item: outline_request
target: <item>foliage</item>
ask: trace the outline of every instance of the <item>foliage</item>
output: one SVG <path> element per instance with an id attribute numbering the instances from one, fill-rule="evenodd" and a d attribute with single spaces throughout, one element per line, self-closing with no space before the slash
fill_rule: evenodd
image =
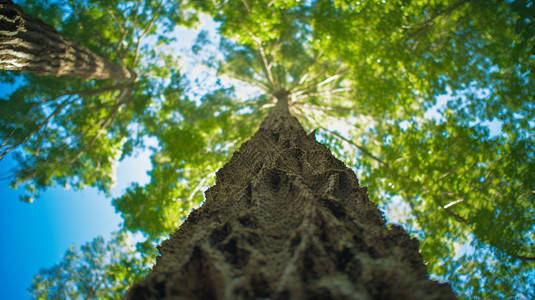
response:
<path id="1" fill-rule="evenodd" d="M 162 4 L 152 1 L 135 3 L 120 1 L 100 1 L 96 3 L 85 1 L 69 1 L 65 0 L 37 3 L 21 3 L 27 13 L 56 26 L 64 35 L 112 61 L 116 61 L 132 68 L 139 74 L 135 81 L 118 83 L 103 81 L 84 81 L 75 79 L 46 77 L 38 77 L 32 74 L 2 72 L 2 81 L 17 82 L 18 89 L 5 99 L 0 99 L 0 159 L 13 150 L 18 164 L 10 178 L 13 187 L 23 185 L 27 192 L 22 198 L 31 203 L 41 190 L 56 185 L 78 188 L 94 186 L 106 192 L 114 182 L 114 170 L 118 160 L 130 154 L 135 145 L 141 146 L 144 114 L 154 97 L 158 96 L 164 88 L 168 88 L 170 73 L 176 74 L 176 60 L 173 55 L 160 52 L 146 44 L 147 39 L 157 40 L 157 44 L 164 44 L 173 41 L 165 35 L 179 24 L 190 25 L 197 20 L 194 15 L 178 13 L 178 4 Z"/>
<path id="2" fill-rule="evenodd" d="M 117 299 L 124 295 L 128 287 L 145 276 L 155 255 L 154 251 L 141 254 L 131 244 L 129 234 L 120 231 L 112 234 L 110 240 L 106 241 L 100 236 L 77 249 L 73 244 L 65 253 L 63 259 L 51 268 L 41 270 L 34 278 L 33 284 L 29 290 L 33 297 L 37 299 L 77 299 L 82 297 L 86 299 Z"/>
<path id="3" fill-rule="evenodd" d="M 33 183 L 38 190 L 57 183 L 109 187 L 113 166 L 109 158 L 127 155 L 147 135 L 158 139 L 152 158 L 151 182 L 144 186 L 134 185 L 112 203 L 125 219 L 124 229 L 144 234 L 149 242 L 158 241 L 174 230 L 190 210 L 203 202 L 201 191 L 213 183 L 214 173 L 253 132 L 277 93 L 290 92 L 292 112 L 308 130 L 317 130 L 317 138 L 354 169 L 376 203 L 386 210 L 386 218 L 400 223 L 421 241 L 421 251 L 433 275 L 451 282 L 460 295 L 469 299 L 498 299 L 529 298 L 533 293 L 535 254 L 534 210 L 535 104 L 533 1 L 436 0 L 348 1 L 230 0 L 226 1 L 195 1 L 184 6 L 210 14 L 219 24 L 219 45 L 211 45 L 209 39 L 201 37 L 192 52 L 201 56 L 207 48 L 218 47 L 219 55 L 206 57 L 207 66 L 218 70 L 219 79 L 231 77 L 261 89 L 263 94 L 240 101 L 231 87 L 213 90 L 196 99 L 187 87 L 195 85 L 181 77 L 171 58 L 148 47 L 141 50 L 143 59 L 136 58 L 136 39 L 150 21 L 156 3 L 105 2 L 97 11 L 114 10 L 119 21 L 108 20 L 109 24 L 123 24 L 124 29 L 97 36 L 72 32 L 72 37 L 117 61 L 136 68 L 141 80 L 127 84 L 129 99 L 116 118 L 106 105 L 113 107 L 123 89 L 111 89 L 108 83 L 29 77 L 24 80 L 33 87 L 14 92 L 11 100 L 0 102 L 11 112 L 0 115 L 2 137 L 11 132 L 27 145 L 20 162 L 32 157 L 20 170 L 40 170 L 16 177 Z M 94 23 L 95 11 L 71 8 L 62 19 L 65 7 L 50 5 L 42 16 L 56 16 L 54 26 L 67 28 L 70 18 Z M 64 102 L 71 106 L 45 133 L 23 140 L 30 132 L 44 132 L 39 125 Z M 93 125 L 109 117 L 108 134 L 99 136 Z M 161 9 L 164 24 L 172 26 L 180 17 L 163 18 L 175 9 Z M 65 164 L 65 159 L 83 150 L 77 165 Z M 159 43 L 169 43 L 164 32 L 153 29 Z M 47 110 L 36 104 L 43 99 L 55 99 Z M 29 112 L 36 117 L 21 125 L 17 120 Z M 95 145 L 84 149 L 97 134 Z M 37 158 L 53 156 L 44 164 Z M 105 88 L 103 93 L 84 95 Z M 143 10 L 138 21 L 133 14 Z"/>
<path id="4" fill-rule="evenodd" d="M 122 215 L 125 222 L 125 227 L 133 231 L 138 231 L 155 240 L 174 231 L 191 210 L 200 204 L 204 198 L 202 192 L 214 183 L 215 173 L 241 143 L 244 137 L 253 134 L 258 120 L 256 110 L 265 101 L 261 99 L 241 103 L 231 97 L 232 91 L 222 89 L 203 97 L 199 106 L 186 98 L 176 101 L 165 101 L 161 109 L 154 113 L 154 123 L 147 125 L 149 131 L 159 138 L 160 149 L 152 157 L 151 182 L 144 186 L 134 184 L 119 198 L 113 200 L 113 204 Z M 241 111 L 244 106 L 257 108 L 250 112 Z M 173 94 L 164 94 L 166 98 L 178 96 Z M 168 103 L 176 103 L 177 107 L 168 107 Z"/>

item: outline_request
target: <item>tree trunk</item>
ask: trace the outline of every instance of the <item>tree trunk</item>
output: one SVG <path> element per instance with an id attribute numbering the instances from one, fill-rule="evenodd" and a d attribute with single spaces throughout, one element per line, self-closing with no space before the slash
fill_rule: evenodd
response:
<path id="1" fill-rule="evenodd" d="M 59 34 L 55 29 L 39 20 L 26 15 L 13 4 L 12 0 L 0 0 L 0 69 L 30 72 L 40 75 L 62 76 L 87 79 L 112 79 L 116 81 L 132 80 L 137 76 L 134 72 L 115 63 L 111 63 L 84 47 L 75 44 Z"/>
<path id="2" fill-rule="evenodd" d="M 361 188 L 354 173 L 331 154 L 327 148 L 316 141 L 313 134 L 307 135 L 299 123 L 288 111 L 287 94 L 280 93 L 276 107 L 272 109 L 256 134 L 239 149 L 225 166 L 217 172 L 217 183 L 206 192 L 206 202 L 198 209 L 193 211 L 177 231 L 158 248 L 161 254 L 151 272 L 144 280 L 134 285 L 127 294 L 127 299 L 339 299 L 457 299 L 449 285 L 430 280 L 418 250 L 418 240 L 410 238 L 400 226 L 387 227 L 380 211 L 368 198 L 366 188 Z"/>

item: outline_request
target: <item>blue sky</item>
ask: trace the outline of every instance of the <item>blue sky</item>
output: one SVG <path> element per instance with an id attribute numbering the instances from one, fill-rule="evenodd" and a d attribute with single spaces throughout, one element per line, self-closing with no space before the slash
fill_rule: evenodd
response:
<path id="1" fill-rule="evenodd" d="M 0 230 L 2 245 L 0 249 L 1 280 L 3 285 L 0 291 L 0 299 L 30 299 L 27 289 L 31 284 L 33 276 L 42 268 L 48 268 L 58 262 L 71 244 L 81 245 L 100 235 L 108 237 L 111 232 L 118 229 L 122 220 L 111 205 L 111 199 L 93 188 L 88 188 L 80 191 L 66 190 L 62 188 L 53 188 L 46 192 L 32 204 L 21 203 L 18 199 L 19 191 L 9 189 L 7 181 L 0 181 Z M 117 197 L 128 186 L 131 181 L 136 181 L 142 184 L 149 181 L 146 171 L 151 167 L 148 153 L 141 153 L 138 157 L 128 158 L 119 164 L 117 171 L 118 184 L 112 189 L 112 194 Z M 15 163 L 8 159 L 0 162 L 0 169 L 2 173 Z"/>

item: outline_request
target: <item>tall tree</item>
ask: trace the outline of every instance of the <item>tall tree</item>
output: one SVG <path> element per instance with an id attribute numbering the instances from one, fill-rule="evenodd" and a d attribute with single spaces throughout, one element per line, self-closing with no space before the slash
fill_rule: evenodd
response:
<path id="1" fill-rule="evenodd" d="M 391 218 L 422 239 L 422 253 L 432 273 L 452 281 L 466 298 L 513 298 L 531 293 L 533 270 L 533 196 L 534 182 L 532 173 L 535 144 L 533 138 L 533 72 L 527 72 L 535 63 L 529 53 L 534 40 L 522 38 L 526 43 L 507 43 L 508 39 L 521 42 L 514 28 L 519 16 L 508 3 L 500 1 L 440 1 L 429 3 L 422 1 L 256 1 L 238 0 L 215 3 L 210 12 L 221 24 L 221 49 L 225 56 L 219 67 L 220 72 L 256 86 L 268 95 L 280 88 L 290 90 L 295 101 L 291 101 L 290 110 L 308 130 L 318 129 L 318 139 L 330 146 L 337 156 L 356 169 L 361 180 L 379 192 L 371 195 L 374 202 L 389 210 L 401 209 L 401 218 Z M 152 235 L 163 227 L 171 234 L 170 225 L 179 223 L 191 209 L 204 199 L 197 192 L 213 169 L 212 165 L 202 173 L 197 156 L 173 151 L 177 143 L 166 143 L 157 162 L 181 162 L 177 171 L 158 168 L 152 171 L 158 179 L 144 187 L 136 187 L 114 201 L 129 227 Z M 190 134 L 201 153 L 213 148 L 212 142 L 229 133 L 220 122 L 216 136 Z M 443 118 L 433 119 L 424 116 L 444 93 L 454 98 L 438 109 Z M 503 124 L 500 131 L 491 133 L 487 125 L 491 121 Z M 269 99 L 265 105 L 250 106 L 249 110 L 256 113 L 273 104 Z M 150 200 L 150 215 L 141 213 L 140 207 L 147 209 L 145 200 Z M 212 115 L 229 112 L 226 104 Z M 191 119 L 186 117 L 178 123 L 186 128 Z M 178 214 L 168 214 L 168 207 Z M 176 183 L 166 182 L 173 177 Z"/>
<path id="2" fill-rule="evenodd" d="M 418 241 L 409 237 L 400 226 L 386 227 L 382 214 L 368 198 L 366 188 L 361 188 L 354 173 L 340 161 L 333 157 L 329 150 L 315 140 L 314 132 L 308 136 L 296 119 L 288 111 L 288 91 L 275 91 L 277 102 L 254 136 L 242 145 L 227 164 L 217 172 L 217 183 L 206 192 L 206 201 L 202 207 L 192 212 L 178 230 L 159 248 L 161 256 L 148 277 L 130 289 L 127 299 L 161 299 L 170 297 L 194 299 L 252 299 L 259 298 L 282 299 L 456 299 L 449 285 L 431 281 L 418 251 Z"/>
<path id="3" fill-rule="evenodd" d="M 62 76 L 87 79 L 111 79 L 118 81 L 135 80 L 136 74 L 131 70 L 123 66 L 108 61 L 86 48 L 76 44 L 61 35 L 51 26 L 38 19 L 33 18 L 27 15 L 10 0 L 1 0 L 0 5 L 0 69 L 30 72 L 42 75 Z"/>

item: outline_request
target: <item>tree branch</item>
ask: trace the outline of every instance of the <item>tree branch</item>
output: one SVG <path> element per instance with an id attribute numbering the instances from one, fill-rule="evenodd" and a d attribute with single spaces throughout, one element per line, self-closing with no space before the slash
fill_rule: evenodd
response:
<path id="1" fill-rule="evenodd" d="M 414 26 L 407 25 L 403 25 L 402 28 L 406 29 L 419 28 L 415 33 L 409 35 L 409 37 L 413 37 L 417 38 L 419 37 L 426 31 L 427 27 L 433 25 L 436 18 L 442 15 L 447 15 L 459 7 L 470 1 L 471 0 L 465 0 L 458 2 L 447 8 L 446 10 L 437 12 L 432 16 L 428 19 L 423 22 L 418 24 Z M 414 45 L 412 48 L 413 52 L 416 49 L 419 43 L 419 40 L 416 40 Z"/>
<path id="2" fill-rule="evenodd" d="M 521 256 L 517 255 L 512 257 L 519 259 L 523 261 L 535 261 L 535 257 L 529 256 Z"/>
<path id="3" fill-rule="evenodd" d="M 248 14 L 252 13 L 251 12 L 251 10 L 248 4 L 245 0 L 241 0 L 241 1 L 245 8 Z"/>
<path id="4" fill-rule="evenodd" d="M 154 16 L 145 29 L 142 34 L 138 37 L 138 41 L 137 41 L 135 54 L 131 65 L 130 68 L 133 68 L 137 61 L 139 54 L 142 39 L 148 34 L 154 23 L 157 19 L 159 17 L 159 13 L 158 10 L 163 6 L 164 2 L 162 1 L 155 10 Z"/>
<path id="5" fill-rule="evenodd" d="M 264 48 L 262 45 L 262 41 L 251 32 L 248 33 L 250 34 L 252 39 L 256 42 L 259 48 L 259 51 L 261 55 L 265 71 L 268 78 L 272 86 L 272 88 L 275 91 L 279 88 L 275 81 L 273 75 L 271 71 L 271 65 L 268 61 Z"/>
<path id="6" fill-rule="evenodd" d="M 332 131 L 329 130 L 324 127 L 320 127 L 320 128 L 328 133 L 337 137 L 354 146 L 358 149 L 364 154 L 368 156 L 380 164 L 380 165 L 389 169 L 391 169 L 390 165 L 386 163 L 379 158 L 374 155 L 364 147 L 360 145 L 359 145 L 352 141 L 344 137 L 340 134 L 336 132 Z"/>
<path id="7" fill-rule="evenodd" d="M 123 90 L 121 95 L 117 98 L 120 99 L 114 107 L 113 111 L 104 119 L 100 120 L 94 127 L 101 127 L 93 137 L 91 141 L 87 144 L 83 145 L 78 154 L 71 158 L 67 163 L 69 165 L 77 161 L 83 154 L 89 148 L 93 147 L 98 138 L 105 130 L 105 129 L 111 125 L 111 121 L 117 114 L 121 105 L 127 102 L 127 97 L 131 90 L 132 89 L 128 88 Z"/>
<path id="8" fill-rule="evenodd" d="M 37 126 L 37 128 L 30 133 L 21 141 L 12 145 L 10 145 L 7 149 L 1 150 L 3 151 L 0 155 L 0 160 L 12 150 L 22 144 L 28 141 L 31 137 L 32 136 L 40 131 L 53 117 L 57 116 L 61 110 L 69 104 L 70 104 L 75 100 L 72 100 L 72 96 L 66 100 L 59 105 L 46 119 Z M 7 142 L 6 140 L 2 146 L 6 146 L 4 144 Z"/>
<path id="9" fill-rule="evenodd" d="M 60 98 L 66 96 L 71 96 L 57 107 L 44 121 L 39 124 L 37 128 L 30 133 L 21 141 L 17 143 L 11 145 L 7 147 L 9 138 L 11 138 L 17 129 L 25 124 L 27 121 L 20 122 L 15 129 L 14 128 L 11 132 L 4 140 L 0 146 L 0 147 L 4 148 L 0 150 L 0 161 L 12 150 L 17 147 L 26 142 L 34 135 L 39 132 L 42 128 L 46 128 L 47 125 L 53 117 L 57 116 L 68 104 L 72 104 L 76 99 L 80 99 L 81 97 L 90 96 L 106 92 L 117 90 L 127 86 L 131 86 L 131 82 L 126 82 L 121 84 L 97 89 L 83 91 L 73 92 L 64 93 L 56 97 L 41 101 L 36 103 L 32 108 L 41 105 L 58 100 Z M 35 155 L 38 156 L 40 148 L 39 145 Z M 71 98 L 76 95 L 80 97 L 73 99 Z M 42 135 L 39 139 L 42 140 Z"/>

